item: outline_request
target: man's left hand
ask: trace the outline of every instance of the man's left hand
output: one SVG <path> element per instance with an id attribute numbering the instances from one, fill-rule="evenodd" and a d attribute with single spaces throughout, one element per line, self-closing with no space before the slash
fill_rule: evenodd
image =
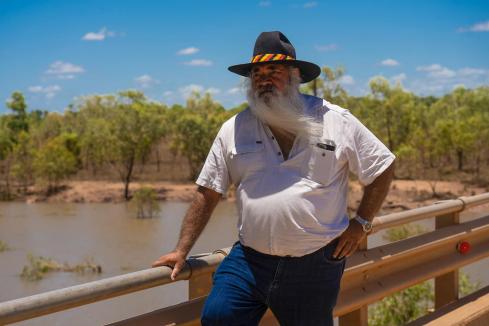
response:
<path id="1" fill-rule="evenodd" d="M 366 235 L 360 223 L 359 223 L 353 219 L 350 220 L 348 228 L 343 232 L 339 239 L 339 241 L 333 254 L 333 258 L 338 259 L 342 259 L 343 257 L 347 257 L 354 253 L 357 249 L 359 245 Z"/>

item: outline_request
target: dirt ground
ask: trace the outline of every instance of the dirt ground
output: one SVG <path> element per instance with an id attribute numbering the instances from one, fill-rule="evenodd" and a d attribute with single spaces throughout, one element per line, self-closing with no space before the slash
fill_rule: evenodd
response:
<path id="1" fill-rule="evenodd" d="M 123 193 L 124 187 L 121 182 L 103 181 L 69 181 L 57 193 L 47 196 L 41 191 L 37 189 L 30 189 L 29 194 L 25 197 L 25 201 L 29 203 L 36 202 L 61 202 L 84 203 L 99 203 L 120 202 L 124 201 Z M 196 188 L 195 184 L 189 183 L 161 182 L 149 183 L 147 182 L 139 183 L 135 182 L 130 184 L 130 194 L 142 187 L 150 187 L 156 190 L 158 200 L 181 201 L 190 201 L 193 196 L 193 192 Z"/>
<path id="2" fill-rule="evenodd" d="M 460 182 L 450 181 L 439 181 L 435 183 L 422 180 L 394 180 L 387 198 L 384 203 L 380 213 L 382 215 L 386 213 L 405 210 L 428 205 L 437 201 L 465 196 L 469 196 L 487 192 L 488 189 L 474 186 L 470 186 Z M 28 195 L 22 199 L 29 203 L 38 202 L 106 203 L 124 201 L 123 194 L 123 184 L 119 182 L 99 181 L 70 181 L 60 191 L 47 197 L 42 191 L 31 189 Z M 138 183 L 130 184 L 130 191 L 133 192 L 142 186 L 150 187 L 156 190 L 158 200 L 167 201 L 190 201 L 196 188 L 195 184 L 170 182 Z M 354 211 L 359 205 L 363 189 L 359 183 L 352 181 L 349 187 L 349 210 Z M 231 190 L 225 200 L 234 201 L 234 196 Z M 435 189 L 435 195 L 433 191 L 433 185 Z"/>

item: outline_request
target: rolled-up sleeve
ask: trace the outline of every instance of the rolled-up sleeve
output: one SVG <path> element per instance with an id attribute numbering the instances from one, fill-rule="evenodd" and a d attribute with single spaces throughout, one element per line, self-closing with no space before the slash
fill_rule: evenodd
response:
<path id="1" fill-rule="evenodd" d="M 216 137 L 212 145 L 203 167 L 197 180 L 196 179 L 196 184 L 213 190 L 222 194 L 225 194 L 229 185 L 229 174 L 227 164 L 226 164 L 224 144 L 222 137 L 222 128 Z"/>
<path id="2" fill-rule="evenodd" d="M 368 185 L 371 183 L 391 165 L 395 158 L 395 155 L 369 130 L 353 115 L 347 114 L 347 124 L 346 122 L 348 139 L 346 147 L 346 154 L 350 171 L 355 174 L 363 185 Z"/>

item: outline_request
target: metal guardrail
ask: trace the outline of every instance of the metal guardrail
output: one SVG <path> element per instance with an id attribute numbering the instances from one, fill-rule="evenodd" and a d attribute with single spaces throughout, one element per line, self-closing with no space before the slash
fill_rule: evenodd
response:
<path id="1" fill-rule="evenodd" d="M 170 277 L 172 269 L 168 267 L 162 266 L 108 278 L 26 297 L 0 303 L 0 325 L 16 322 L 72 308 L 142 290 L 173 282 Z M 205 274 L 211 273 L 222 260 L 230 248 L 220 250 L 216 253 L 203 257 L 192 259 L 188 259 L 186 265 L 179 274 L 176 281 L 183 280 L 187 280 Z"/>
<path id="2" fill-rule="evenodd" d="M 365 313 L 366 305 L 394 292 L 415 284 L 426 279 L 435 277 L 435 289 L 440 293 L 449 293 L 442 298 L 439 294 L 438 305 L 452 301 L 459 291 L 452 286 L 436 286 L 436 280 L 444 280 L 444 283 L 453 283 L 458 274 L 455 270 L 464 265 L 489 256 L 489 217 L 479 219 L 458 225 L 458 213 L 468 208 L 489 203 L 489 193 L 445 201 L 441 203 L 374 218 L 374 232 L 391 227 L 427 218 L 437 217 L 437 230 L 423 235 L 383 246 L 357 252 L 349 258 L 342 282 L 341 291 L 335 313 L 342 316 L 339 324 L 346 324 L 352 320 L 359 320 L 358 325 L 366 325 Z M 167 267 L 158 267 L 113 277 L 79 285 L 0 303 L 0 324 L 8 324 L 103 300 L 114 297 L 173 282 L 170 278 L 171 269 Z M 189 259 L 176 280 L 190 280 L 190 299 L 205 295 L 210 287 L 211 274 L 228 253 L 230 248 L 217 251 L 207 256 Z M 462 256 L 455 251 L 455 244 L 462 239 L 468 239 L 476 245 L 470 254 Z M 193 289 L 192 283 L 197 284 Z"/>
<path id="3" fill-rule="evenodd" d="M 468 197 L 460 197 L 456 199 L 441 201 L 434 204 L 397 213 L 390 214 L 378 217 L 375 218 L 373 222 L 373 233 L 380 231 L 380 230 L 420 220 L 448 214 L 458 213 L 470 208 L 484 204 L 489 202 L 489 193 L 482 194 Z"/>

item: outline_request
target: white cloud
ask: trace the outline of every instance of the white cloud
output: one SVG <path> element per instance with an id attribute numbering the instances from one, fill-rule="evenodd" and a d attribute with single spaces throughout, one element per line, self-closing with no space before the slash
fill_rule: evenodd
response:
<path id="1" fill-rule="evenodd" d="M 210 66 L 213 64 L 212 61 L 204 59 L 195 59 L 184 63 L 185 65 L 194 66 Z"/>
<path id="2" fill-rule="evenodd" d="M 336 44 L 327 44 L 325 45 L 317 45 L 315 46 L 316 50 L 323 52 L 337 51 L 338 47 Z"/>
<path id="3" fill-rule="evenodd" d="M 46 74 L 55 76 L 59 79 L 71 79 L 75 78 L 75 75 L 78 74 L 82 73 L 85 71 L 83 67 L 75 65 L 71 63 L 60 61 L 56 61 L 49 66 L 48 70 L 45 71 Z"/>
<path id="4" fill-rule="evenodd" d="M 393 59 L 389 58 L 384 60 L 379 63 L 384 66 L 390 66 L 388 67 L 398 66 L 399 64 L 399 62 Z"/>
<path id="5" fill-rule="evenodd" d="M 76 78 L 75 77 L 75 75 L 71 74 L 61 74 L 56 77 L 59 79 L 68 80 Z"/>
<path id="6" fill-rule="evenodd" d="M 197 92 L 201 94 L 209 93 L 209 94 L 213 95 L 221 93 L 221 90 L 217 88 L 213 87 L 205 88 L 204 86 L 197 84 L 190 84 L 188 85 L 183 87 L 178 90 L 181 96 L 185 99 L 187 99 L 192 93 Z"/>
<path id="7" fill-rule="evenodd" d="M 459 32 L 489 32 L 489 21 L 484 21 L 486 22 L 481 22 L 473 25 L 467 28 L 468 27 L 463 27 L 458 29 Z"/>
<path id="8" fill-rule="evenodd" d="M 210 93 L 212 95 L 218 94 L 222 91 L 220 89 L 212 87 L 208 88 L 206 91 L 206 93 Z"/>
<path id="9" fill-rule="evenodd" d="M 147 74 L 145 74 L 135 78 L 134 80 L 140 87 L 144 88 L 148 88 L 156 84 L 159 84 L 160 82 L 160 81 L 153 78 L 149 75 Z"/>
<path id="10" fill-rule="evenodd" d="M 485 21 L 487 22 L 482 22 L 471 26 L 470 31 L 475 32 L 489 32 L 489 21 Z"/>
<path id="11" fill-rule="evenodd" d="M 438 64 L 431 64 L 433 65 L 425 66 L 419 66 L 415 69 L 418 71 L 424 71 L 428 72 L 435 71 L 442 69 L 442 66 Z"/>
<path id="12" fill-rule="evenodd" d="M 466 67 L 456 70 L 449 69 L 438 64 L 431 64 L 433 65 L 417 67 L 417 70 L 427 74 L 415 80 L 410 80 L 410 88 L 414 91 L 420 94 L 433 95 L 442 95 L 451 91 L 456 87 L 462 85 L 468 88 L 473 88 L 489 84 L 489 70 L 480 68 Z"/>
<path id="13" fill-rule="evenodd" d="M 99 32 L 89 32 L 85 34 L 82 38 L 82 40 L 89 41 L 102 41 L 106 39 L 108 37 L 113 37 L 117 34 L 113 31 L 109 31 L 106 27 L 102 27 Z"/>
<path id="14" fill-rule="evenodd" d="M 42 92 L 43 88 L 42 86 L 31 86 L 27 89 L 31 92 L 37 93 Z"/>
<path id="15" fill-rule="evenodd" d="M 475 68 L 466 67 L 459 70 L 458 69 L 458 74 L 461 76 L 476 76 L 489 74 L 489 71 L 487 70 Z"/>
<path id="16" fill-rule="evenodd" d="M 177 52 L 178 55 L 191 55 L 196 53 L 200 51 L 201 50 L 195 47 L 189 47 L 187 48 L 182 49 Z"/>
<path id="17" fill-rule="evenodd" d="M 28 90 L 33 93 L 44 94 L 46 98 L 50 99 L 54 97 L 61 89 L 62 88 L 58 85 L 43 86 L 37 85 L 39 86 L 29 86 Z"/>
<path id="18" fill-rule="evenodd" d="M 404 73 L 400 73 L 400 74 L 393 76 L 390 79 L 391 83 L 397 84 L 399 83 L 400 85 L 403 81 L 407 79 L 407 75 Z"/>
<path id="19" fill-rule="evenodd" d="M 164 97 L 169 97 L 173 95 L 173 91 L 165 91 L 163 94 Z"/>
<path id="20" fill-rule="evenodd" d="M 179 89 L 179 93 L 183 96 L 182 97 L 186 99 L 187 98 L 193 93 L 195 92 L 202 93 L 204 89 L 204 87 L 200 85 L 196 84 L 190 84 Z"/>
<path id="21" fill-rule="evenodd" d="M 271 4 L 271 1 L 260 1 L 258 5 L 261 7 L 267 7 L 271 6 L 272 2 Z"/>
<path id="22" fill-rule="evenodd" d="M 355 84 L 355 80 L 354 79 L 351 75 L 344 75 L 338 80 L 340 84 L 345 85 L 351 85 Z"/>
<path id="23" fill-rule="evenodd" d="M 316 7 L 318 4 L 318 3 L 314 1 L 315 2 L 308 2 L 303 5 L 304 6 L 302 7 L 307 9 Z"/>
<path id="24" fill-rule="evenodd" d="M 427 72 L 429 77 L 437 79 L 442 79 L 455 77 L 456 75 L 455 71 L 451 70 L 446 67 L 442 66 L 438 64 L 431 64 L 433 65 L 425 66 L 420 66 L 415 69 L 418 71 Z"/>
<path id="25" fill-rule="evenodd" d="M 235 87 L 230 89 L 226 92 L 229 94 L 234 95 L 238 94 L 243 93 L 243 89 L 239 87 Z"/>

